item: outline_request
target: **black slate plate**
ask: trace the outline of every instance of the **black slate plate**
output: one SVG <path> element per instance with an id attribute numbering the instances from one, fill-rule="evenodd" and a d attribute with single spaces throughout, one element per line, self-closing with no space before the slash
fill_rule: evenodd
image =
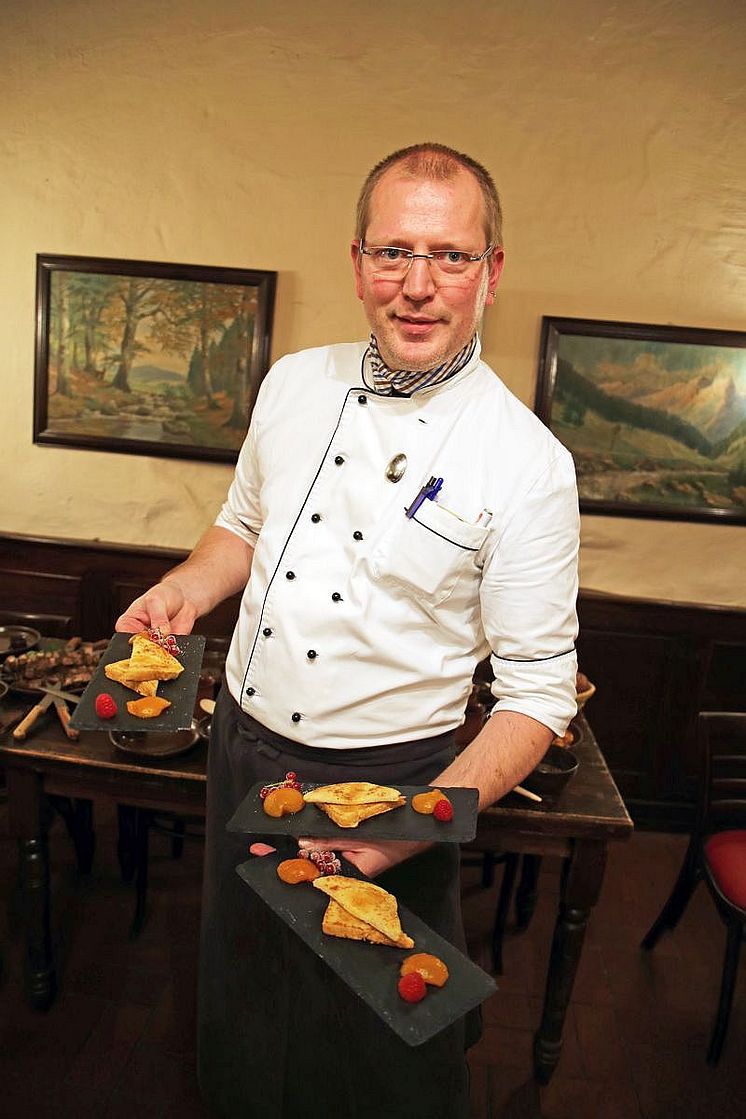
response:
<path id="1" fill-rule="evenodd" d="M 248 834 L 332 837 L 336 839 L 345 836 L 375 840 L 411 840 L 441 842 L 469 842 L 476 837 L 478 794 L 477 789 L 439 787 L 453 804 L 454 816 L 450 822 L 439 822 L 431 815 L 422 815 L 412 809 L 410 802 L 413 795 L 430 790 L 430 786 L 396 786 L 407 799 L 406 804 L 381 815 L 369 818 L 353 828 L 340 828 L 315 804 L 307 804 L 298 814 L 275 818 L 264 814 L 260 794 L 262 783 L 254 785 L 234 813 L 227 826 L 228 831 Z M 303 784 L 304 790 L 320 787 L 316 784 Z"/>
<path id="2" fill-rule="evenodd" d="M 176 680 L 159 682 L 157 694 L 170 701 L 171 705 L 159 717 L 146 719 L 131 715 L 127 710 L 126 702 L 140 698 L 137 693 L 106 677 L 104 670 L 105 665 L 128 658 L 131 652 L 130 634 L 115 633 L 103 654 L 92 678 L 82 695 L 70 720 L 71 727 L 81 730 L 123 731 L 149 733 L 187 730 L 191 728 L 202 660 L 206 639 L 204 635 L 178 636 L 177 643 L 180 651 L 176 658 L 184 665 L 184 670 Z M 117 716 L 107 720 L 100 719 L 95 712 L 95 697 L 104 692 L 110 694 L 118 707 Z"/>
<path id="3" fill-rule="evenodd" d="M 490 976 L 403 906 L 398 906 L 402 928 L 415 942 L 414 948 L 402 949 L 327 936 L 322 932 L 321 923 L 329 898 L 307 883 L 294 886 L 284 883 L 277 877 L 276 868 L 281 859 L 278 854 L 254 858 L 238 866 L 237 873 L 372 1010 L 410 1046 L 419 1046 L 497 991 L 496 983 Z M 449 969 L 449 980 L 443 988 L 429 987 L 426 997 L 417 1004 L 408 1004 L 398 995 L 399 968 L 405 957 L 416 952 L 428 952 L 440 958 Z M 363 877 L 353 866 L 343 862 L 343 873 L 351 877 Z"/>

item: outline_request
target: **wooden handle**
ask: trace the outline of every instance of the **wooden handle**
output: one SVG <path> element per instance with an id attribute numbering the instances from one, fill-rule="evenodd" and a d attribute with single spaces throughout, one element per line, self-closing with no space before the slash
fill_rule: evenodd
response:
<path id="1" fill-rule="evenodd" d="M 527 789 L 520 785 L 516 785 L 513 790 L 516 793 L 536 802 L 541 803 L 542 801 L 542 797 Z"/>
<path id="2" fill-rule="evenodd" d="M 45 708 L 41 703 L 34 706 L 20 723 L 14 729 L 12 733 L 15 739 L 23 739 L 38 717 Z"/>
<path id="3" fill-rule="evenodd" d="M 70 713 L 64 701 L 55 701 L 56 708 L 60 721 L 67 736 L 70 740 L 75 741 L 79 740 L 79 731 L 70 727 Z"/>

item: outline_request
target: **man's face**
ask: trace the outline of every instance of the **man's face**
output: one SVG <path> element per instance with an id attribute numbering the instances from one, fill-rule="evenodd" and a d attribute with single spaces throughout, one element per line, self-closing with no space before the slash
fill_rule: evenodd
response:
<path id="1" fill-rule="evenodd" d="M 470 340 L 478 326 L 484 306 L 493 302 L 493 296 L 503 265 L 503 250 L 496 250 L 484 262 L 472 264 L 466 274 L 442 276 L 430 261 L 415 258 L 404 278 L 396 279 L 375 274 L 372 259 L 360 253 L 358 240 L 351 244 L 357 295 L 361 299 L 382 357 L 390 368 L 415 370 L 431 368 L 455 356 Z M 440 249 L 458 249 L 477 256 L 486 250 L 483 195 L 476 180 L 467 170 L 460 170 L 452 179 L 443 181 L 405 177 L 395 166 L 386 172 L 373 191 L 365 245 L 394 246 L 425 253 Z"/>

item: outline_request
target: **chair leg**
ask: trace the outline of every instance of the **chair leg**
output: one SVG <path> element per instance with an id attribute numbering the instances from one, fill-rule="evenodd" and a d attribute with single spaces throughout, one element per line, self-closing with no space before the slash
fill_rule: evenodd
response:
<path id="1" fill-rule="evenodd" d="M 515 902 L 516 928 L 521 931 L 525 931 L 529 925 L 535 909 L 538 892 L 538 881 L 542 860 L 539 855 L 523 855 L 521 874 L 516 891 Z"/>
<path id="2" fill-rule="evenodd" d="M 503 974 L 502 943 L 519 862 L 519 855 L 508 851 L 504 856 L 504 869 L 494 922 L 492 940 L 492 955 L 493 969 L 496 974 Z"/>
<path id="3" fill-rule="evenodd" d="M 172 858 L 177 859 L 182 856 L 184 847 L 184 838 L 186 829 L 184 819 L 176 818 L 173 823 L 171 846 Z"/>
<path id="4" fill-rule="evenodd" d="M 727 936 L 719 1000 L 715 1021 L 709 1044 L 706 1058 L 708 1065 L 715 1066 L 719 1061 L 728 1026 L 736 979 L 742 934 L 741 922 L 730 922 L 727 927 Z"/>
<path id="5" fill-rule="evenodd" d="M 63 819 L 74 847 L 78 868 L 81 874 L 90 874 L 95 850 L 95 832 L 93 828 L 93 813 L 92 802 L 87 799 L 70 798 L 52 795 L 48 799 L 54 809 Z"/>
<path id="6" fill-rule="evenodd" d="M 700 879 L 700 875 L 695 854 L 697 847 L 693 840 L 687 851 L 678 877 L 670 895 L 659 915 L 642 940 L 641 947 L 646 950 L 651 950 L 655 945 L 664 931 L 673 929 L 683 914 Z"/>
<path id="7" fill-rule="evenodd" d="M 135 914 L 130 930 L 130 939 L 136 939 L 141 932 L 145 919 L 148 878 L 149 832 L 151 814 L 146 810 L 138 808 L 135 812 L 135 841 L 136 863 L 135 876 L 136 898 Z"/>
<path id="8" fill-rule="evenodd" d="M 133 806 L 117 804 L 118 826 L 117 853 L 122 880 L 130 883 L 136 871 L 136 841 L 137 809 Z"/>
<path id="9" fill-rule="evenodd" d="M 495 855 L 490 852 L 484 852 L 482 859 L 482 869 L 481 884 L 482 888 L 487 889 L 491 887 L 494 882 L 494 869 L 497 862 L 499 861 Z"/>

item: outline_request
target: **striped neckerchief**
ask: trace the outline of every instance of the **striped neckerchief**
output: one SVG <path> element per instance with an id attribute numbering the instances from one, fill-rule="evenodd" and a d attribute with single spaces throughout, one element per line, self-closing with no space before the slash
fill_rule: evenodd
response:
<path id="1" fill-rule="evenodd" d="M 383 395 L 400 395 L 409 396 L 418 391 L 432 387 L 449 379 L 466 366 L 474 354 L 477 344 L 476 334 L 458 354 L 449 360 L 431 369 L 422 371 L 392 370 L 387 366 L 379 352 L 375 335 L 371 334 L 368 346 L 363 356 L 362 365 L 363 383 L 377 393 Z"/>

